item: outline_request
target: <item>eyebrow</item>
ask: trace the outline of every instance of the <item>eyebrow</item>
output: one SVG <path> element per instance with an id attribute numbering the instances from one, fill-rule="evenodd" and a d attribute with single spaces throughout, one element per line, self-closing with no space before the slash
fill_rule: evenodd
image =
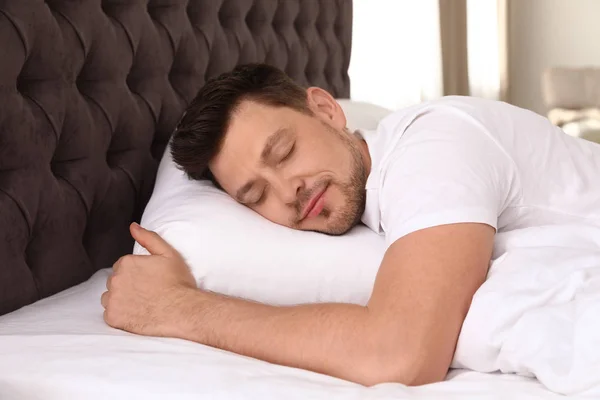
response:
<path id="1" fill-rule="evenodd" d="M 267 164 L 275 147 L 281 139 L 282 140 L 290 132 L 288 128 L 283 127 L 278 129 L 272 134 L 268 138 L 264 147 L 261 153 L 260 160 L 261 164 Z M 236 197 L 238 201 L 244 203 L 244 198 L 246 194 L 250 191 L 256 182 L 255 180 L 251 180 L 243 185 L 236 193 Z"/>

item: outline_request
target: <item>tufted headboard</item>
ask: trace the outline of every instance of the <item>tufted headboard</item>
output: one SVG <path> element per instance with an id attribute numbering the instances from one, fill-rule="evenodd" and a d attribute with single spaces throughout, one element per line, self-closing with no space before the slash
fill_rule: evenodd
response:
<path id="1" fill-rule="evenodd" d="M 207 78 L 231 69 L 238 63 L 267 62 L 283 69 L 301 84 L 322 86 L 338 97 L 349 97 L 348 67 L 350 56 L 352 19 L 351 0 L 0 0 L 0 314 L 8 312 L 86 280 L 98 269 L 109 267 L 121 256 L 131 251 L 133 244 L 128 232 L 129 223 L 139 219 L 152 191 L 157 166 L 172 131 L 183 111 Z"/>

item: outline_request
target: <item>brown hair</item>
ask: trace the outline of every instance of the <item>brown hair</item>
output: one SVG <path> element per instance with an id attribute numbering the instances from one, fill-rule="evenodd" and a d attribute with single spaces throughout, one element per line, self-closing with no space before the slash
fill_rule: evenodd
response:
<path id="1" fill-rule="evenodd" d="M 220 187 L 208 167 L 208 163 L 219 151 L 232 114 L 243 100 L 250 100 L 277 107 L 289 107 L 305 113 L 311 113 L 307 103 L 306 90 L 295 82 L 282 71 L 272 66 L 264 64 L 249 64 L 236 67 L 231 71 L 209 80 L 200 90 L 185 112 L 174 133 L 171 144 L 171 152 L 174 162 L 193 180 L 211 180 L 216 186 Z"/>

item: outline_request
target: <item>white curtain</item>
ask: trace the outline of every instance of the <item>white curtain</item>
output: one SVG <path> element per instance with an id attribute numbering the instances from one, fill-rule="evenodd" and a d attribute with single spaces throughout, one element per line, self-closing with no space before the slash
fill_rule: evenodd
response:
<path id="1" fill-rule="evenodd" d="M 443 91 L 442 56 L 440 34 L 439 0 L 354 0 L 353 21 L 352 53 L 349 71 L 351 82 L 351 99 L 370 102 L 392 109 L 396 109 L 444 95 Z M 495 99 L 502 98 L 506 83 L 505 55 L 506 51 L 505 28 L 504 24 L 506 0 L 467 0 L 467 39 L 469 90 L 471 95 Z"/>
<path id="2" fill-rule="evenodd" d="M 506 0 L 467 0 L 467 37 L 468 59 L 468 70 L 470 91 L 472 96 L 494 99 L 500 99 L 505 97 L 506 73 L 506 25 Z"/>
<path id="3" fill-rule="evenodd" d="M 351 96 L 354 100 L 371 102 L 391 109 L 396 109 L 428 99 L 442 96 L 442 83 L 438 0 L 354 0 L 353 19 L 352 55 L 349 70 L 351 82 Z"/>

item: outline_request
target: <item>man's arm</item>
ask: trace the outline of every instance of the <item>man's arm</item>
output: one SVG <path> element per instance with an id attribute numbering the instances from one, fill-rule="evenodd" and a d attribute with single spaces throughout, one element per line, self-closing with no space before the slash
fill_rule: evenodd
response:
<path id="1" fill-rule="evenodd" d="M 443 380 L 451 362 L 459 332 L 474 293 L 485 279 L 492 251 L 494 231 L 489 225 L 464 223 L 433 227 L 410 234 L 393 243 L 386 253 L 378 274 L 371 299 L 366 307 L 344 304 L 318 304 L 284 307 L 275 307 L 204 292 L 194 288 L 193 279 L 179 254 L 156 234 L 139 228 L 131 228 L 135 239 L 154 255 L 150 256 L 127 256 L 115 264 L 115 273 L 107 284 L 109 291 L 103 295 L 106 322 L 112 326 L 140 334 L 179 337 L 279 364 L 307 369 L 367 385 L 385 382 L 397 382 L 414 385 Z"/>

